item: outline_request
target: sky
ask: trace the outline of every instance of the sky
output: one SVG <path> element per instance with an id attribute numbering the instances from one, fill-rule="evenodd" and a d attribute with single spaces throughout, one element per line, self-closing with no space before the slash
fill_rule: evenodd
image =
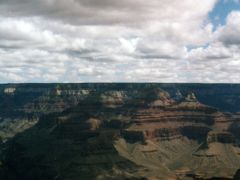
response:
<path id="1" fill-rule="evenodd" d="M 0 83 L 15 83 L 78 82 L 152 82 L 221 83 L 240 83 L 240 0 L 137 0 L 14 0 L 0 0 Z"/>

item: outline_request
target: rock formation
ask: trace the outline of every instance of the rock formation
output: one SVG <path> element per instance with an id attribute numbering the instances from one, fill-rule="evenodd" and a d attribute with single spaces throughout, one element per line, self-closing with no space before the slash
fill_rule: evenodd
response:
<path id="1" fill-rule="evenodd" d="M 4 93 L 5 86 L 1 88 L 0 101 L 1 110 L 0 115 L 0 136 L 4 137 L 10 128 L 14 132 L 0 144 L 0 179 L 62 179 L 99 179 L 181 179 L 185 180 L 194 179 L 237 179 L 240 166 L 240 156 L 239 113 L 222 112 L 226 107 L 222 104 L 213 107 L 214 102 L 208 100 L 214 99 L 218 91 L 218 85 L 212 86 L 216 94 L 212 94 L 213 90 L 202 85 L 171 85 L 165 84 L 161 85 L 151 84 L 67 84 L 65 85 L 45 85 L 37 88 L 32 85 L 15 85 L 16 91 L 11 95 Z M 233 101 L 231 96 L 224 91 L 223 95 L 219 96 L 220 102 L 225 101 L 228 96 L 236 106 L 238 101 Z M 32 118 L 36 118 L 36 122 L 26 127 Z M 237 92 L 232 90 L 233 94 Z"/>

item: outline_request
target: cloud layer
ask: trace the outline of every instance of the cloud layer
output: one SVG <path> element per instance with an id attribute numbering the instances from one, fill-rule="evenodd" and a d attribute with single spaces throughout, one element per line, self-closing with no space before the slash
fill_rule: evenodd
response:
<path id="1" fill-rule="evenodd" d="M 225 25 L 214 28 L 208 17 L 218 0 L 204 0 L 200 1 L 186 0 L 182 1 L 176 0 L 169 1 L 165 0 L 125 0 L 119 1 L 113 0 L 9 0 L 0 0 L 0 82 L 4 83 L 9 82 L 133 82 L 239 82 L 240 73 L 240 11 L 233 11 L 228 15 Z"/>

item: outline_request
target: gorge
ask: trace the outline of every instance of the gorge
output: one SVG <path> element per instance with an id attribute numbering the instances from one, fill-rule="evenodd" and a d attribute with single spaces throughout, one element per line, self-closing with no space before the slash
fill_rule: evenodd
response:
<path id="1" fill-rule="evenodd" d="M 141 179 L 186 180 L 197 179 L 201 180 L 214 179 L 239 179 L 240 155 L 240 85 L 236 84 L 166 84 L 144 83 L 99 83 L 90 84 L 12 84 L 0 85 L 0 179 L 9 180 L 21 179 L 28 180 L 37 179 L 62 180 L 95 179 Z"/>

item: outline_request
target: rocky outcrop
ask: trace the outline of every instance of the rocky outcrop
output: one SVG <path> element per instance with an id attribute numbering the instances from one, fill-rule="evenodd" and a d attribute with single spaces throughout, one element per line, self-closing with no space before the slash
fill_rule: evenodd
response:
<path id="1" fill-rule="evenodd" d="M 123 105 L 127 99 L 127 94 L 126 96 L 125 92 L 121 91 L 109 91 L 102 93 L 100 96 L 100 101 L 104 106 L 109 107 L 118 107 Z"/>
<path id="2" fill-rule="evenodd" d="M 16 88 L 8 87 L 10 88 L 5 88 L 4 91 L 4 93 L 10 95 L 14 95 L 14 94 L 16 90 Z"/>
<path id="3" fill-rule="evenodd" d="M 190 93 L 186 96 L 184 100 L 177 104 L 171 107 L 173 109 L 177 109 L 178 111 L 181 110 L 183 111 L 194 110 L 200 111 L 204 113 L 205 112 L 209 114 L 215 112 L 217 112 L 217 109 L 206 105 L 199 102 L 196 97 L 194 93 L 190 92 L 192 93 Z"/>
<path id="4" fill-rule="evenodd" d="M 177 102 L 181 101 L 184 97 L 181 92 L 180 90 L 177 90 L 173 98 L 175 98 L 173 99 L 177 101 Z"/>
<path id="5" fill-rule="evenodd" d="M 13 137 L 17 134 L 23 132 L 28 129 L 32 127 L 37 123 L 39 119 L 36 117 L 34 117 L 30 119 L 5 119 L 0 122 L 0 135 L 2 142 L 6 142 L 7 140 L 12 138 Z"/>
<path id="6" fill-rule="evenodd" d="M 207 138 L 207 142 L 208 144 L 216 142 L 221 143 L 228 143 L 232 144 L 230 143 L 234 144 L 236 142 L 234 137 L 233 134 L 232 134 L 229 132 L 219 132 L 211 131 L 210 133 L 209 131 Z"/>
<path id="7" fill-rule="evenodd" d="M 91 118 L 87 120 L 87 124 L 89 125 L 89 129 L 92 131 L 95 131 L 100 128 L 101 122 L 99 119 L 93 118 Z"/>
<path id="8" fill-rule="evenodd" d="M 152 107 L 164 107 L 172 105 L 175 101 L 170 97 L 170 94 L 165 91 L 164 91 L 161 89 L 157 89 L 154 91 L 150 93 L 153 93 L 148 95 L 150 95 L 150 99 L 148 100 L 153 101 L 149 103 L 149 106 Z M 153 96 L 152 98 L 154 99 L 151 99 L 151 97 L 152 95 Z"/>
<path id="9" fill-rule="evenodd" d="M 54 94 L 56 94 L 58 96 L 86 96 L 90 94 L 91 93 L 90 90 L 84 89 L 73 90 L 69 89 L 59 89 L 57 88 L 53 91 L 55 91 Z"/>
<path id="10" fill-rule="evenodd" d="M 127 138 L 131 140 L 131 135 L 132 133 L 133 139 L 137 140 L 134 134 L 139 134 L 140 140 L 152 139 L 165 140 L 169 140 L 173 139 L 186 137 L 190 139 L 199 140 L 206 140 L 208 132 L 211 131 L 211 126 L 215 124 L 215 121 L 220 121 L 220 119 L 223 119 L 225 123 L 228 123 L 229 121 L 224 114 L 221 114 L 215 109 L 199 102 L 194 94 L 195 93 L 189 93 L 183 101 L 176 103 L 167 96 L 163 99 L 167 100 L 173 103 L 163 106 L 165 107 L 157 106 L 152 106 L 145 108 L 140 109 L 136 114 L 133 120 L 135 122 L 126 129 L 128 135 Z"/>

